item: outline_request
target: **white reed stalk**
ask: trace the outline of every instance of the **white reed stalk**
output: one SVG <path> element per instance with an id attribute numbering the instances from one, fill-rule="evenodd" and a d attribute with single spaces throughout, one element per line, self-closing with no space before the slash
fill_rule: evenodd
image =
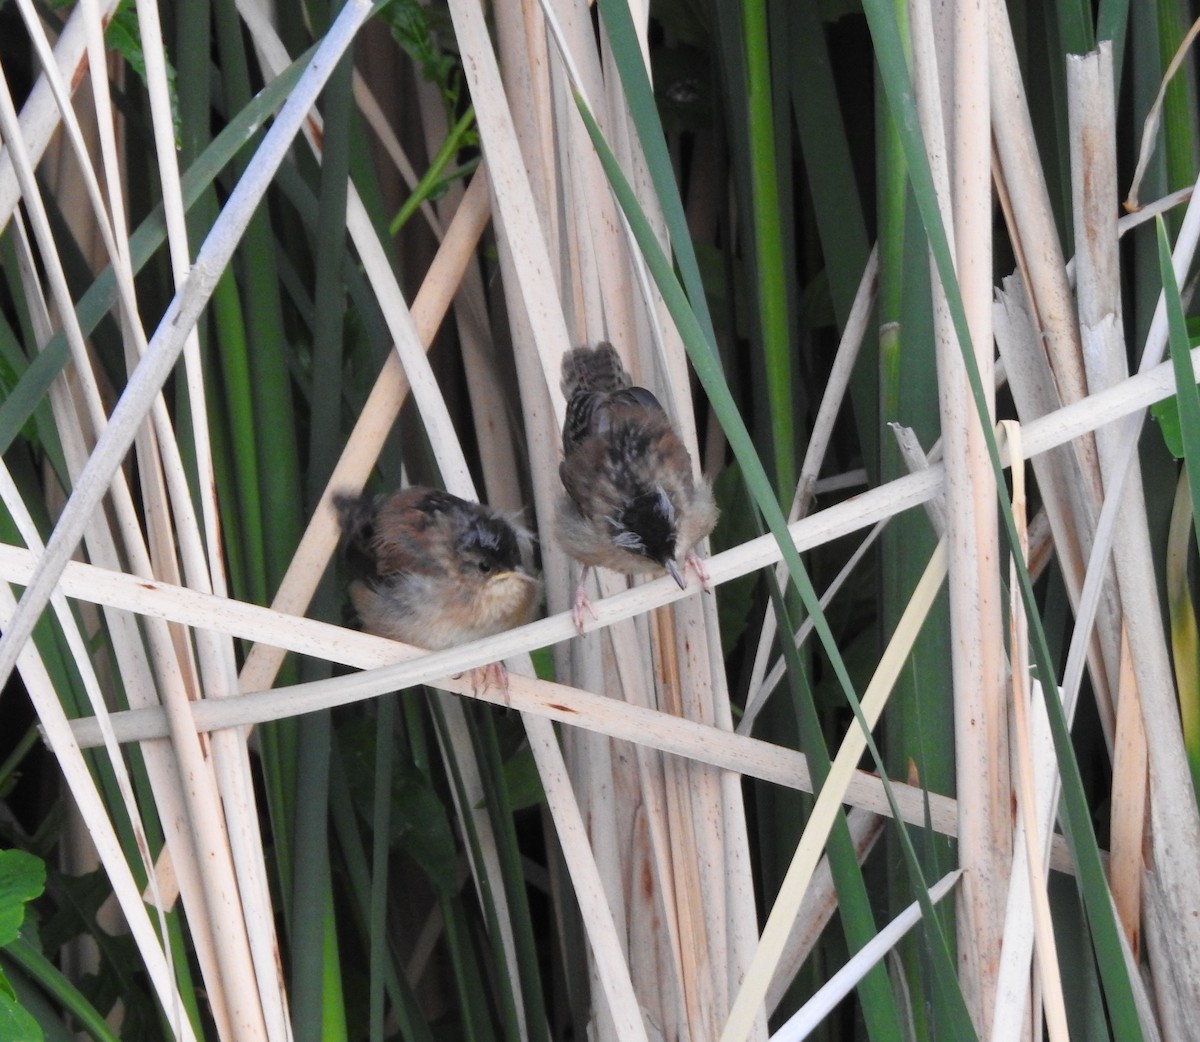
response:
<path id="1" fill-rule="evenodd" d="M 1017 804 L 1016 851 L 1014 870 L 1010 876 L 1009 901 L 1005 923 L 1005 956 L 1014 939 L 1009 929 L 1015 908 L 1022 921 L 1030 919 L 1036 936 L 1036 964 L 1041 1001 L 1051 1042 L 1068 1042 L 1067 1024 L 1041 844 L 1035 777 L 1038 767 L 1058 781 L 1054 761 L 1035 762 L 1035 750 L 1045 756 L 1045 742 L 1035 748 L 1029 716 L 1045 717 L 1044 701 L 1039 697 L 1034 701 L 1026 681 L 1032 679 L 1029 656 L 1027 619 L 1019 592 L 1015 556 L 1018 551 L 1027 563 L 1029 555 L 1024 472 L 1020 425 L 1014 421 L 1002 421 L 1001 426 L 1014 459 L 1012 469 L 1012 505 L 1019 543 L 1010 562 L 1010 640 L 1012 717 L 1014 738 L 1013 758 Z M 1009 1002 L 1006 1010 L 1001 1008 L 1007 997 L 998 985 L 991 1038 L 998 1040 L 1019 1037 L 1028 1005 L 1023 1001 Z M 1018 880 L 1023 861 L 1026 888 L 1019 888 Z M 1025 957 L 1014 961 L 1028 973 Z M 1034 1019 L 1041 1019 L 1038 1007 L 1034 1006 Z M 1013 1018 L 1002 1025 L 1001 1017 Z M 1003 972 L 997 977 L 1003 983 Z"/>
<path id="2" fill-rule="evenodd" d="M 20 134 L 23 146 L 35 167 L 38 163 L 58 126 L 63 111 L 45 75 L 38 78 L 23 108 L 20 123 Z M 72 12 L 55 45 L 53 62 L 63 83 L 78 83 L 82 77 L 86 40 L 88 12 L 80 4 Z M 6 227 L 14 210 L 24 196 L 24 192 L 17 178 L 11 155 L 6 149 L 0 149 L 0 230 Z M 105 21 L 110 18 L 119 0 L 105 0 L 99 12 Z"/>
<path id="3" fill-rule="evenodd" d="M 89 417 L 103 427 L 103 410 L 65 282 L 22 142 L 14 138 L 9 143 L 18 177 L 28 190 L 25 203 L 35 223 L 49 280 L 59 300 L 58 308 L 78 360 L 75 373 L 80 377 Z M 154 682 L 146 670 L 141 640 L 135 628 L 121 623 L 113 625 L 113 643 L 119 661 L 127 668 L 126 685 L 131 704 L 138 705 L 141 696 L 147 705 L 153 698 Z M 179 812 L 181 791 L 173 763 L 163 750 L 155 750 L 146 756 L 150 777 L 163 807 L 172 808 L 177 813 L 165 815 L 168 834 L 187 844 L 186 832 L 175 830 L 187 817 Z M 113 484 L 114 502 L 119 528 L 135 571 L 149 576 L 150 568 L 124 476 L 117 473 Z M 78 475 L 84 466 L 82 440 L 75 428 L 76 405 L 58 381 L 52 389 L 51 398 L 61 422 L 59 426 L 71 474 Z M 218 960 L 224 955 L 233 960 L 239 950 L 237 943 L 213 944 L 208 936 L 208 923 L 202 907 L 209 901 L 207 897 L 193 907 L 197 940 L 197 951 L 202 967 L 214 982 L 224 976 L 215 972 Z M 101 513 L 94 518 L 84 518 L 84 527 L 89 529 L 89 548 L 96 560 L 115 565 L 117 557 Z M 174 688 L 178 680 L 178 670 L 170 668 L 174 651 L 160 639 L 153 659 L 168 692 Z M 6 89 L 0 92 L 0 125 L 11 129 L 13 112 Z M 238 992 L 250 976 L 240 967 L 228 966 L 233 991 Z M 224 1022 L 224 1004 L 221 986 L 213 985 L 214 1015 L 220 1025 Z M 202 885 L 190 886 L 188 892 L 199 898 L 205 881 L 190 870 L 186 881 Z M 43 340 L 49 335 L 49 317 L 40 316 Z M 244 998 L 236 1004 L 247 1010 L 255 1005 Z M 30 301 L 40 301 L 40 295 L 31 290 Z M 209 895 L 222 892 L 222 887 L 213 887 Z M 32 275 L 25 282 L 34 288 Z"/>
<path id="4" fill-rule="evenodd" d="M 769 986 L 772 975 L 844 797 L 845 790 L 866 747 L 866 737 L 856 720 L 851 724 L 832 763 L 826 782 L 818 793 L 808 821 L 767 920 L 759 944 L 736 997 L 721 1036 L 721 1042 L 740 1042 L 749 1036 Z M 863 695 L 860 707 L 868 728 L 875 726 L 924 620 L 946 576 L 946 539 L 940 540 Z"/>
<path id="5" fill-rule="evenodd" d="M 806 891 L 793 928 L 776 967 L 765 1000 L 768 1013 L 774 1014 L 804 963 L 815 948 L 838 906 L 837 894 L 827 853 L 821 859 Z M 883 832 L 886 818 L 854 807 L 847 815 L 847 825 L 857 861 L 862 864 Z"/>
<path id="6" fill-rule="evenodd" d="M 1087 549 L 1092 541 L 1098 504 L 1092 500 L 1077 448 L 1083 440 L 1091 443 L 1094 455 L 1094 439 L 1089 437 L 1033 458 L 1033 466 L 1054 537 L 1065 586 L 1072 605 L 1077 608 L 1082 596 Z M 995 304 L 994 326 L 996 339 L 1010 376 L 1009 382 L 1019 417 L 1025 425 L 1058 409 L 1062 404 L 1023 285 L 1014 276 L 1004 279 Z M 1096 634 L 1087 647 L 1096 704 L 1104 733 L 1111 744 L 1114 715 L 1110 681 L 1119 672 L 1119 603 L 1114 582 L 1108 582 L 1101 606 L 1102 612 Z"/>
<path id="7" fill-rule="evenodd" d="M 243 733 L 226 731 L 214 736 L 212 749 L 223 814 L 237 878 L 237 888 L 268 1038 L 285 1042 L 292 1037 L 281 971 L 281 958 L 275 929 L 251 768 Z M 222 594 L 227 590 L 208 425 L 208 411 L 197 335 L 194 328 L 184 344 L 187 390 L 192 403 L 191 427 L 204 529 L 204 548 L 191 507 L 190 491 L 174 441 L 163 433 L 167 456 L 163 464 L 172 483 L 172 503 L 176 518 L 185 570 L 190 586 Z M 177 285 L 184 283 L 191 263 L 158 10 L 155 0 L 139 0 L 138 10 L 172 266 Z M 202 628 L 195 635 L 206 697 L 226 697 L 238 691 L 238 677 L 232 642 Z"/>
<path id="8" fill-rule="evenodd" d="M 164 912 L 166 907 L 157 889 L 149 843 L 125 762 L 111 728 L 107 706 L 84 639 L 64 595 L 59 591 L 52 597 L 52 607 L 102 733 L 123 805 L 135 838 L 139 855 L 149 880 L 153 906 L 157 913 L 159 936 L 166 937 L 168 930 Z M 33 555 L 42 550 L 40 536 L 4 463 L 0 459 L 0 497 Z M 186 1019 L 178 994 L 172 983 L 169 1002 L 161 992 L 159 998 L 176 1035 L 181 1033 L 180 1021 Z M 164 961 L 169 978 L 173 983 L 175 973 L 171 950 L 155 943 L 152 950 L 139 952 L 147 963 Z M 32 684 L 26 683 L 40 720 L 45 704 L 44 669 L 39 668 Z M 78 756 L 78 747 L 72 738 L 68 746 L 60 744 L 54 750 L 68 757 Z M 64 774 L 70 778 L 77 766 L 63 763 Z M 135 940 L 139 945 L 147 939 L 145 933 L 134 930 Z M 7 605 L 10 612 L 14 602 L 8 594 Z"/>
<path id="9" fill-rule="evenodd" d="M 155 0 L 138 0 L 138 17 L 145 58 L 146 75 L 167 232 L 167 243 L 176 285 L 182 284 L 190 267 L 190 253 L 180 175 L 175 148 L 173 119 L 158 9 Z M 197 334 L 194 329 L 185 340 L 184 355 L 188 393 L 193 405 L 191 420 L 193 433 L 192 446 L 200 479 L 200 500 L 209 566 L 209 579 L 212 591 L 223 594 L 226 590 L 218 511 L 216 502 L 206 401 Z"/>
<path id="10" fill-rule="evenodd" d="M 52 681 L 34 646 L 30 642 L 19 653 L 20 672 L 49 743 L 58 761 L 71 794 L 88 829 L 144 963 L 152 985 L 175 1038 L 195 1042 L 195 1037 L 174 980 L 172 971 L 128 865 L 104 803 L 79 748 L 76 744 Z M 0 591 L 0 614 L 9 619 L 16 608 L 15 600 L 6 585 Z"/>
<path id="11" fill-rule="evenodd" d="M 527 177 L 482 10 L 466 0 L 451 0 L 450 9 L 461 53 L 471 56 L 465 67 L 491 177 L 493 208 L 505 237 L 521 235 L 511 258 L 518 275 L 518 286 L 531 322 L 531 331 L 556 419 L 560 425 L 566 408 L 558 384 L 557 360 L 571 341 L 556 294 L 554 271 L 543 238 L 534 231 L 539 228 L 537 210 Z"/>
<path id="12" fill-rule="evenodd" d="M 1076 239 L 1076 278 L 1082 339 L 1089 386 L 1093 392 L 1113 385 L 1128 376 L 1121 301 L 1117 220 L 1116 121 L 1111 47 L 1106 41 L 1092 55 L 1068 57 L 1067 72 L 1073 191 L 1073 214 Z M 1162 658 L 1149 647 L 1131 644 L 1127 627 L 1123 627 L 1117 726 L 1126 728 L 1112 737 L 1112 749 L 1122 749 L 1121 771 L 1114 770 L 1112 781 L 1112 808 L 1145 807 L 1147 753 L 1138 684 L 1128 656 Z M 1143 613 L 1152 620 L 1158 611 L 1157 591 L 1130 578 L 1147 567 L 1153 572 L 1144 502 L 1140 497 L 1141 477 L 1135 473 L 1133 485 L 1126 485 L 1127 501 L 1122 515 L 1127 534 L 1114 548 L 1114 566 L 1121 585 L 1123 607 L 1127 615 Z M 1114 899 L 1122 920 L 1128 923 L 1130 942 L 1140 934 L 1140 882 L 1146 821 L 1124 817 L 1112 830 L 1114 859 L 1111 868 Z M 1102 466 L 1106 466 L 1120 448 L 1111 440 L 1116 431 L 1111 427 L 1096 436 Z M 1144 745 L 1140 752 L 1129 747 L 1139 741 Z M 1131 803 L 1129 793 L 1139 794 Z"/>
<path id="13" fill-rule="evenodd" d="M 997 999 L 990 1037 L 997 1040 L 1017 1037 L 1018 1026 L 1030 1020 L 1034 925 L 1028 873 L 1021 868 L 1029 864 L 1028 844 L 1044 843 L 1045 831 L 1055 819 L 1058 767 L 1043 699 L 1033 699 L 1030 743 L 1035 773 L 1036 802 L 1027 819 L 1043 825 L 1043 831 L 1036 834 L 1025 828 L 1018 830 L 1014 845 L 1014 871 L 1010 874 L 1004 934 L 1005 938 L 997 981 Z M 1000 293 L 996 307 L 996 332 L 1003 356 L 1009 360 L 1010 381 L 1021 417 L 1044 415 L 1057 405 L 1053 379 L 1045 363 L 1020 284 L 1005 279 L 1007 290 Z M 1082 508 L 1083 498 L 1072 507 L 1071 489 L 1080 489 L 1083 482 L 1070 476 L 1078 473 L 1077 461 L 1061 447 L 1034 459 L 1034 470 L 1055 533 L 1065 527 L 1069 533 L 1060 559 L 1065 577 L 1069 573 L 1070 547 L 1075 545 L 1073 510 Z M 1106 691 L 1107 675 L 1102 662 L 1092 662 L 1097 692 Z M 1069 722 L 1073 717 L 1073 703 L 1063 706 Z M 1116 626 L 1116 604 L 1108 612 Z M 1102 713 L 1107 701 L 1097 697 Z M 1077 584 L 1082 583 L 1082 564 Z"/>
<path id="14" fill-rule="evenodd" d="M 877 934 L 871 942 L 858 952 L 821 987 L 771 1038 L 770 1042 L 796 1042 L 807 1037 L 837 1005 L 867 974 L 922 918 L 921 904 L 914 901 Z M 928 890 L 930 902 L 937 904 L 962 877 L 963 869 L 954 869 Z"/>
<path id="15" fill-rule="evenodd" d="M 1063 400 L 1072 402 L 1087 395 L 1073 298 L 1065 272 L 1065 262 L 1037 144 L 1006 6 L 1002 0 L 990 0 L 991 122 L 999 168 L 1011 207 L 1006 213 L 1012 224 L 1012 239 L 1037 326 L 1047 339 L 1047 350 Z M 1085 470 L 1090 481 L 1095 472 L 1094 446 L 1084 446 Z"/>
<path id="16" fill-rule="evenodd" d="M 955 266 L 971 343 L 960 345 L 934 265 L 934 320 L 950 558 L 949 604 L 954 705 L 956 784 L 960 807 L 959 862 L 965 873 L 956 903 L 960 985 L 977 1030 L 990 1021 L 995 1002 L 996 972 L 1002 943 L 1004 890 L 1010 868 L 1007 740 L 995 480 L 989 463 L 984 431 L 992 425 L 992 253 L 989 5 L 980 2 L 950 9 L 920 2 L 910 4 L 917 101 L 944 226 L 953 243 Z M 986 395 L 988 416 L 978 416 L 966 376 L 963 351 L 972 350 Z M 934 43 L 939 25 L 949 50 Z M 951 123 L 945 132 L 939 128 L 943 112 Z"/>
<path id="17" fill-rule="evenodd" d="M 14 616 L 0 639 L 0 682 L 10 675 L 20 648 L 26 642 L 62 570 L 181 351 L 187 334 L 199 317 L 253 213 L 331 70 L 373 8 L 366 0 L 348 0 L 266 136 L 254 162 L 236 186 L 199 253 L 193 272 L 171 303 L 147 349 L 146 356 L 134 372 L 72 494 Z"/>
<path id="18" fill-rule="evenodd" d="M 1122 430 L 1098 439 L 1106 493 L 1105 512 L 1112 506 L 1121 528 L 1121 539 L 1111 544 L 1112 559 L 1118 578 L 1145 726 L 1150 772 L 1151 864 L 1163 879 L 1163 893 L 1178 922 L 1163 938 L 1168 957 L 1153 961 L 1156 980 L 1172 975 L 1179 983 L 1184 1003 L 1200 1007 L 1200 923 L 1187 911 L 1200 906 L 1200 879 L 1182 869 L 1183 861 L 1200 857 L 1200 823 L 1178 719 L 1174 684 L 1161 613 L 1138 459 L 1120 439 Z M 1095 55 L 1068 59 L 1068 82 L 1081 98 L 1072 107 L 1072 122 L 1081 128 L 1080 156 L 1072 162 L 1082 222 L 1078 266 L 1081 321 L 1096 348 L 1088 375 L 1101 389 L 1123 376 L 1125 355 L 1120 317 L 1118 280 L 1113 266 L 1116 247 L 1116 185 L 1114 143 L 1113 133 L 1111 46 L 1103 43 Z M 1115 784 L 1141 785 L 1140 778 L 1114 779 Z M 1152 352 L 1153 328 L 1142 360 Z M 1128 909 L 1133 895 L 1125 895 L 1121 904 Z M 1178 247 L 1188 239 L 1182 229 Z"/>
<path id="19" fill-rule="evenodd" d="M 808 792 L 812 783 L 802 753 L 581 690 L 517 675 L 510 676 L 509 692 L 478 690 L 460 674 L 431 681 L 443 690 L 695 760 L 731 772 Z M 80 600 L 92 599 L 128 611 L 150 612 L 184 623 L 206 624 L 243 639 L 266 639 L 269 632 L 278 632 L 294 651 L 312 653 L 342 664 L 364 669 L 420 658 L 421 652 L 395 642 L 318 622 L 281 616 L 258 606 L 229 601 L 212 606 L 207 598 L 186 589 L 146 583 L 122 574 L 73 563 L 64 575 L 63 592 Z M 903 819 L 923 827 L 927 798 L 933 830 L 952 837 L 956 830 L 955 804 L 950 798 L 892 782 Z M 167 735 L 162 710 L 156 708 L 111 714 L 112 727 L 118 741 L 142 741 Z M 891 814 L 879 780 L 872 773 L 857 774 L 847 790 L 846 803 L 886 816 Z M 257 706 L 249 721 L 257 723 L 296 715 L 286 692 L 245 696 L 234 704 L 248 702 Z M 32 556 L 20 548 L 0 546 L 0 578 L 18 582 L 32 571 Z M 231 703 L 198 703 L 193 714 L 198 732 L 246 723 L 229 721 Z M 71 721 L 75 739 L 85 749 L 102 743 L 96 720 L 90 718 Z M 1060 871 L 1072 870 L 1065 843 L 1057 837 L 1053 849 L 1053 866 Z"/>

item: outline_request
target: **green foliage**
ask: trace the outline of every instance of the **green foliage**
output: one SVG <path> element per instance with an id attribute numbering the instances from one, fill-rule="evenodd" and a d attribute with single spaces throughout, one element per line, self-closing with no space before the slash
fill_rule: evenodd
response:
<path id="1" fill-rule="evenodd" d="M 1177 460 L 1184 458 L 1184 443 L 1180 420 L 1178 396 L 1172 395 L 1153 404 L 1150 410 L 1161 434 L 1168 452 Z M 1186 320 L 1186 333 L 1187 343 L 1191 348 L 1200 343 L 1200 320 L 1194 318 Z"/>
<path id="2" fill-rule="evenodd" d="M 394 39 L 414 61 L 423 79 L 439 88 L 448 114 L 452 114 L 457 108 L 463 92 L 461 61 L 454 46 L 454 36 L 448 12 L 443 4 L 424 4 L 416 0 L 390 0 L 381 7 L 379 14 L 388 26 Z"/>
<path id="3" fill-rule="evenodd" d="M 33 1016 L 18 1004 L 15 996 L 7 987 L 7 982 L 0 980 L 0 1037 L 12 1042 L 42 1042 L 45 1036 Z"/>
<path id="4" fill-rule="evenodd" d="M 45 866 L 41 859 L 23 850 L 0 850 L 0 947 L 7 945 L 17 938 L 29 902 L 41 895 L 45 884 Z"/>
<path id="5" fill-rule="evenodd" d="M 142 82 L 146 83 L 146 66 L 135 0 L 120 0 L 105 29 L 105 43 L 108 48 L 121 56 Z M 172 117 L 177 148 L 181 144 L 182 122 L 179 110 L 178 95 L 176 87 L 176 70 L 168 60 L 165 64 Z M 77 0 L 52 0 L 52 6 L 57 10 L 69 12 L 77 6 Z"/>
<path id="6" fill-rule="evenodd" d="M 420 865 L 431 883 L 438 888 L 454 885 L 458 855 L 452 827 L 446 816 L 444 804 L 428 779 L 410 757 L 393 759 L 389 802 L 391 809 L 388 838 L 389 845 L 404 851 Z M 373 819 L 375 802 L 374 791 L 376 745 L 374 728 L 369 720 L 355 720 L 339 728 L 338 739 L 350 792 L 364 823 L 369 824 Z"/>
<path id="7" fill-rule="evenodd" d="M 26 911 L 26 905 L 43 893 L 45 878 L 45 866 L 41 859 L 21 850 L 0 850 L 0 949 L 17 940 Z M 45 1037 L 35 1019 L 22 1006 L 0 963 L 0 1038 L 14 1042 L 40 1042 Z"/>
<path id="8" fill-rule="evenodd" d="M 545 794 L 535 760 L 530 749 L 523 745 L 503 763 L 504 782 L 511 808 L 514 812 L 545 804 Z"/>
<path id="9" fill-rule="evenodd" d="M 1174 459 L 1182 459 L 1184 454 L 1182 432 L 1181 434 L 1178 404 L 1175 395 L 1158 402 L 1151 406 L 1151 414 L 1159 429 L 1166 449 Z"/>
<path id="10" fill-rule="evenodd" d="M 1190 353 L 1192 342 L 1171 260 L 1171 254 L 1164 220 L 1156 219 L 1160 266 L 1168 321 L 1170 350 L 1178 391 L 1176 397 L 1179 435 L 1186 464 L 1181 480 L 1186 482 L 1191 498 L 1191 511 L 1194 530 L 1200 535 L 1200 437 L 1200 394 L 1195 383 Z M 1172 612 L 1172 637 L 1185 748 L 1188 754 L 1195 792 L 1200 793 L 1200 696 L 1198 681 L 1200 669 L 1196 656 L 1195 632 L 1196 627 L 1186 574 L 1187 540 L 1183 538 L 1184 548 L 1176 556 L 1168 555 L 1168 569 L 1177 568 L 1181 574 L 1174 580 L 1168 575 L 1168 596 Z M 1177 495 L 1175 507 L 1178 511 L 1181 496 Z"/>

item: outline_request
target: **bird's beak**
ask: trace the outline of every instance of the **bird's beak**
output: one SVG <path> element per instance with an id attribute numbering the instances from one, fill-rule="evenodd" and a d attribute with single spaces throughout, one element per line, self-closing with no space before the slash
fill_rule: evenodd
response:
<path id="1" fill-rule="evenodd" d="M 664 563 L 665 568 L 681 589 L 686 589 L 686 579 L 680 572 L 676 563 L 673 559 L 668 558 Z"/>
<path id="2" fill-rule="evenodd" d="M 491 582 L 510 579 L 517 579 L 527 581 L 536 581 L 535 577 L 523 568 L 520 567 L 494 573 L 490 578 Z"/>

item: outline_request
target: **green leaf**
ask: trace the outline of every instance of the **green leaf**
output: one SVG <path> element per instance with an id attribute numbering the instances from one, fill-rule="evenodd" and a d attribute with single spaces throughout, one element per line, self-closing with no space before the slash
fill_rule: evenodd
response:
<path id="1" fill-rule="evenodd" d="M 545 794 L 535 760 L 531 750 L 527 745 L 523 745 L 519 750 L 505 761 L 502 768 L 509 801 L 510 810 L 515 811 L 537 806 L 545 802 Z"/>
<path id="2" fill-rule="evenodd" d="M 146 68 L 136 7 L 133 0 L 122 0 L 108 25 L 105 34 L 105 41 L 108 48 L 119 53 L 142 81 L 146 84 Z M 163 57 L 165 64 L 174 140 L 177 149 L 182 146 L 182 125 L 176 81 L 176 70 L 167 58 L 164 50 Z"/>
<path id="3" fill-rule="evenodd" d="M 1153 404 L 1150 410 L 1152 416 L 1157 424 L 1168 452 L 1176 459 L 1182 459 L 1184 455 L 1183 437 L 1181 432 L 1178 402 L 1175 395 Z"/>
<path id="4" fill-rule="evenodd" d="M 2 850 L 0 854 L 0 947 L 8 944 L 17 938 L 25 913 L 25 905 L 43 892 L 45 881 L 45 864 L 40 858 L 21 850 Z M 0 1038 L 8 1038 L 0 1032 Z"/>
<path id="5" fill-rule="evenodd" d="M 392 0 L 381 8 L 380 15 L 389 26 L 394 39 L 419 67 L 423 78 L 439 88 L 448 114 L 452 114 L 461 95 L 462 79 L 460 58 L 441 41 L 453 41 L 454 37 L 446 12 L 435 5 L 427 6 L 415 0 Z"/>
<path id="6" fill-rule="evenodd" d="M 1164 221 L 1161 215 L 1155 218 L 1160 266 L 1163 282 L 1163 297 L 1168 321 L 1170 353 L 1176 380 L 1177 417 L 1184 455 L 1187 459 L 1186 475 L 1192 499 L 1193 521 L 1200 538 L 1200 481 L 1196 480 L 1200 472 L 1200 395 L 1195 384 L 1190 354 L 1191 345 L 1185 321 L 1183 307 L 1171 259 L 1171 251 Z"/>
<path id="7" fill-rule="evenodd" d="M 16 998 L 0 989 L 0 1038 L 8 1042 L 43 1042 L 44 1036 L 41 1029 L 31 1015 L 17 1002 Z"/>
<path id="8" fill-rule="evenodd" d="M 1183 459 L 1185 454 L 1184 441 L 1180 421 L 1178 396 L 1173 395 L 1153 404 L 1150 408 L 1151 414 L 1158 425 L 1167 449 L 1174 459 Z M 1200 344 L 1200 317 L 1193 316 L 1186 319 L 1185 325 L 1186 339 L 1186 351 Z M 1190 379 L 1185 374 L 1184 383 L 1191 384 Z M 1176 327 L 1175 335 L 1184 336 Z"/>
<path id="9" fill-rule="evenodd" d="M 391 796 L 392 811 L 389 820 L 389 844 L 403 850 L 417 862 L 436 887 L 453 887 L 457 872 L 457 847 L 443 804 L 429 779 L 400 748 L 392 765 Z M 353 802 L 363 819 L 369 824 L 374 817 L 375 751 L 375 724 L 369 720 L 360 720 L 343 727 L 337 736 L 342 749 L 344 767 Z"/>
<path id="10" fill-rule="evenodd" d="M 107 46 L 122 55 L 133 70 L 144 80 L 146 72 L 143 53 L 135 14 L 129 4 L 122 4 L 118 9 L 106 32 L 105 38 Z"/>

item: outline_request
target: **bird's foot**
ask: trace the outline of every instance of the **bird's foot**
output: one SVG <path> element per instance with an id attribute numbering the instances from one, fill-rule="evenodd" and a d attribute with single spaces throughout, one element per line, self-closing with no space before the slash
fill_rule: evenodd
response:
<path id="1" fill-rule="evenodd" d="M 696 574 L 703 587 L 708 588 L 710 577 L 706 567 L 702 559 L 696 554 L 694 550 L 689 550 L 685 558 L 685 576 L 688 568 L 691 568 Z"/>
<path id="2" fill-rule="evenodd" d="M 495 662 L 480 667 L 476 667 L 470 670 L 470 679 L 473 695 L 477 698 L 482 698 L 490 688 L 496 688 L 501 692 L 505 705 L 509 707 L 509 683 L 507 670 L 502 662 Z M 454 678 L 457 679 L 463 675 L 459 674 Z"/>
<path id="3" fill-rule="evenodd" d="M 582 634 L 585 622 L 584 614 L 585 610 L 590 613 L 593 619 L 599 618 L 587 594 L 585 584 L 581 582 L 575 592 L 573 607 L 573 617 L 577 631 Z"/>

